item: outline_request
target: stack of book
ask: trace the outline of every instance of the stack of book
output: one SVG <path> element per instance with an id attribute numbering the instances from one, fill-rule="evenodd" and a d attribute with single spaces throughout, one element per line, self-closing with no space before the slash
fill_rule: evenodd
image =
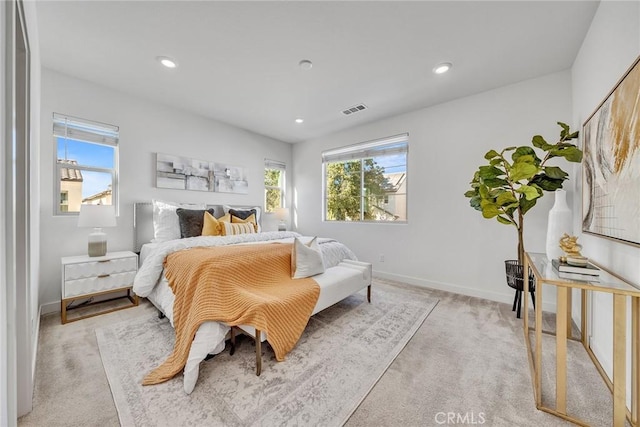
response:
<path id="1" fill-rule="evenodd" d="M 556 259 L 552 259 L 552 264 L 554 268 L 558 273 L 558 277 L 567 279 L 589 281 L 598 281 L 601 270 L 597 267 L 590 263 L 583 267 L 581 266 L 574 266 Z"/>

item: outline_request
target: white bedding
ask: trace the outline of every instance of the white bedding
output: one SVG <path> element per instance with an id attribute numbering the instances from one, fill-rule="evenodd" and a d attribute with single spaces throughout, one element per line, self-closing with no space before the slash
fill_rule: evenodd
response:
<path id="1" fill-rule="evenodd" d="M 141 266 L 134 280 L 133 291 L 138 295 L 150 299 L 166 316 L 173 327 L 173 308 L 174 296 L 163 273 L 163 263 L 166 256 L 174 252 L 194 247 L 231 245 L 236 244 L 259 244 L 279 242 L 292 244 L 295 236 L 306 242 L 313 237 L 302 237 L 299 233 L 287 231 L 229 236 L 203 236 L 143 245 L 140 256 Z M 200 362 L 209 354 L 216 354 L 224 350 L 224 340 L 229 328 L 224 324 L 212 321 L 203 323 L 198 330 L 194 339 L 184 371 L 184 390 L 188 395 L 192 392 L 198 377 L 199 367 Z M 343 244 L 332 239 L 324 238 L 318 238 L 326 269 L 335 266 L 344 260 L 357 260 L 356 256 Z"/>

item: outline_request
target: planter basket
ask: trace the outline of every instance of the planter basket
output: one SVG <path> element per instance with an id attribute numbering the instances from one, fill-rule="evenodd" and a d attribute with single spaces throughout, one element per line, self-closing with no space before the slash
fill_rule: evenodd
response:
<path id="1" fill-rule="evenodd" d="M 519 260 L 506 260 L 505 263 L 506 278 L 508 286 L 516 290 L 512 311 L 516 311 L 517 318 L 520 318 L 522 301 L 522 293 L 524 289 L 524 273 L 523 275 L 524 266 L 517 261 Z M 534 308 L 535 310 L 535 278 L 531 272 L 529 272 L 529 290 L 531 294 Z"/>

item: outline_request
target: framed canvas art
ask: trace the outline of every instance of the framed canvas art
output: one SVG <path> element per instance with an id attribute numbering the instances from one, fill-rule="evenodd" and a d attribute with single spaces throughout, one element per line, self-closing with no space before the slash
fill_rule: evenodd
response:
<path id="1" fill-rule="evenodd" d="M 640 67 L 638 58 L 596 110 L 583 125 L 583 167 L 582 228 L 584 232 L 618 240 L 629 244 L 640 245 Z"/>

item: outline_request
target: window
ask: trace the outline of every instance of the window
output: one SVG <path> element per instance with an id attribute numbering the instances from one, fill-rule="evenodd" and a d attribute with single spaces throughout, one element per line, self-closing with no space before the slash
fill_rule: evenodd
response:
<path id="1" fill-rule="evenodd" d="M 408 134 L 391 137 L 322 152 L 324 181 L 324 221 L 370 221 L 387 222 L 407 220 L 407 180 Z"/>
<path id="2" fill-rule="evenodd" d="M 59 202 L 56 206 L 55 214 L 78 214 L 81 204 L 98 204 L 113 205 L 117 208 L 118 143 L 119 135 L 119 127 L 54 113 L 53 120 L 53 132 L 56 149 L 56 192 Z"/>
<path id="3" fill-rule="evenodd" d="M 265 159 L 265 178 L 264 182 L 265 186 L 265 212 L 274 212 L 275 209 L 281 207 L 285 207 L 285 184 L 286 166 L 284 163 L 272 160 Z"/>

